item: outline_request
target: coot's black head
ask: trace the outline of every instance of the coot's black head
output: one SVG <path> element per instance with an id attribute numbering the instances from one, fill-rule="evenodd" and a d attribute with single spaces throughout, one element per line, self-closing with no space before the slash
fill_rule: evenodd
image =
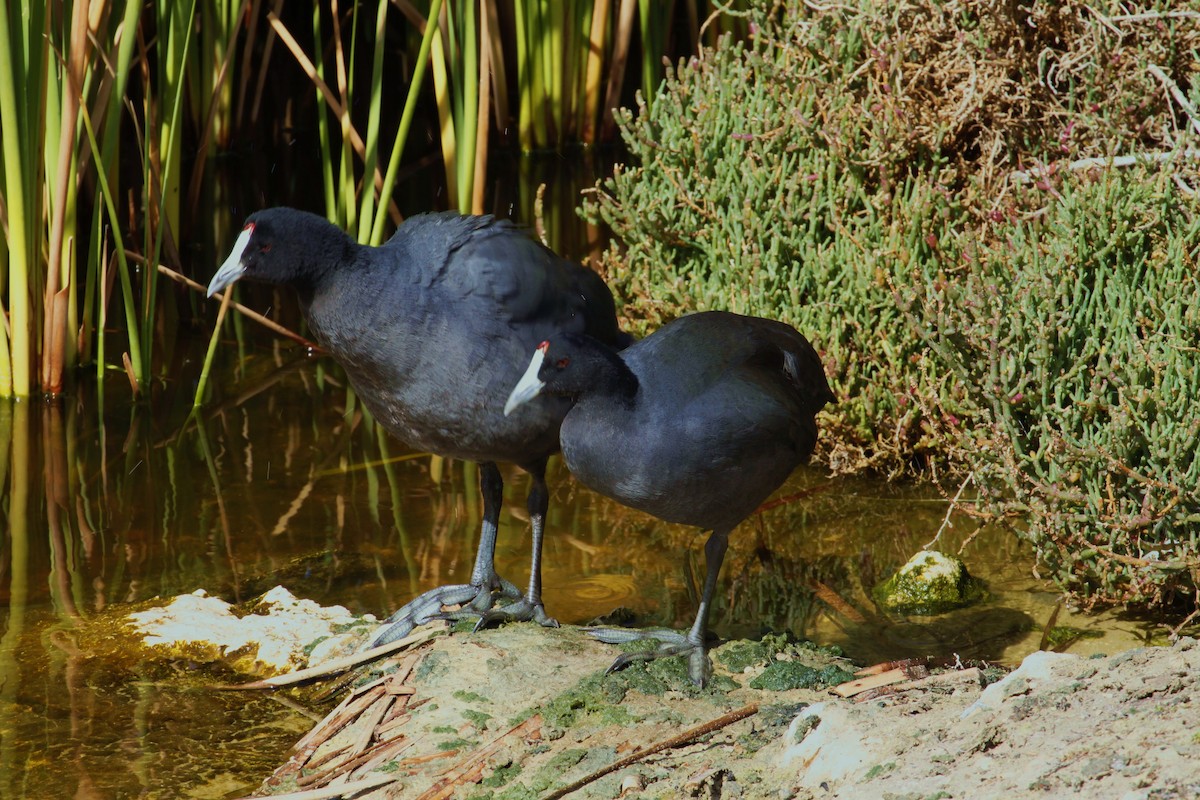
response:
<path id="1" fill-rule="evenodd" d="M 311 292 L 322 276 L 332 269 L 353 259 L 356 245 L 346 233 L 318 215 L 290 208 L 278 207 L 257 212 L 249 216 L 228 257 L 211 280 L 207 290 L 209 296 L 242 278 L 276 284 L 293 285 L 303 293 Z"/>
<path id="2" fill-rule="evenodd" d="M 536 350 L 525 373 L 510 394 L 505 406 L 505 415 L 511 414 L 514 409 L 542 393 L 573 396 L 590 393 L 632 396 L 637 388 L 637 379 L 614 350 L 587 336 L 564 334 L 551 341 L 543 341 Z"/>

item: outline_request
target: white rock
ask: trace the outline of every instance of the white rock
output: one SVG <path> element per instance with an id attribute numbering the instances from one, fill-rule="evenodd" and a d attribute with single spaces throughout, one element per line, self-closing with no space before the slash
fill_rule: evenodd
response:
<path id="1" fill-rule="evenodd" d="M 282 587 L 274 587 L 262 597 L 250 615 L 236 616 L 231 605 L 200 590 L 174 598 L 167 606 L 130 614 L 129 619 L 149 646 L 177 647 L 190 645 L 203 649 L 211 649 L 221 656 L 235 655 L 242 650 L 263 671 L 276 672 L 294 669 L 320 661 L 305 656 L 305 650 L 315 641 L 324 637 L 338 641 L 328 644 L 322 641 L 322 653 L 329 657 L 335 654 L 336 644 L 359 639 L 355 634 L 333 634 L 333 628 L 361 621 L 342 606 L 324 607 L 310 600 L 299 599 Z"/>
<path id="2" fill-rule="evenodd" d="M 999 708 L 1007 698 L 1027 693 L 1030 689 L 1035 689 L 1040 683 L 1057 680 L 1053 673 L 1053 666 L 1066 662 L 1079 662 L 1080 656 L 1044 651 L 1039 651 L 1031 654 L 1024 659 L 1019 667 L 999 681 L 990 685 L 983 691 L 978 699 L 963 711 L 960 718 L 965 719 L 984 710 L 993 710 Z"/>
<path id="3" fill-rule="evenodd" d="M 778 765 L 790 771 L 797 770 L 800 787 L 815 789 L 823 783 L 831 783 L 861 777 L 868 770 L 886 760 L 891 753 L 891 748 L 880 731 L 865 726 L 862 719 L 855 720 L 852 707 L 843 703 L 816 703 L 804 709 L 791 724 L 785 738 L 790 743 L 777 759 Z M 816 727 L 809 731 L 802 741 L 794 743 L 797 730 L 804 726 L 812 725 L 813 716 L 819 719 Z"/>

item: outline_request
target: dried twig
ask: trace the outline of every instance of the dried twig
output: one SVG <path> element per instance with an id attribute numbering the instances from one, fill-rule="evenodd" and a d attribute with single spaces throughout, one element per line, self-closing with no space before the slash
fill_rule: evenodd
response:
<path id="1" fill-rule="evenodd" d="M 303 755 L 305 750 L 310 755 L 322 744 L 355 719 L 385 694 L 382 686 L 360 696 L 350 695 L 329 714 L 294 745 L 293 750 Z"/>
<path id="2" fill-rule="evenodd" d="M 544 182 L 539 184 L 536 192 L 534 204 L 534 227 L 538 240 L 544 245 L 549 247 L 546 232 L 544 216 L 544 197 L 546 186 Z"/>
<path id="3" fill-rule="evenodd" d="M 1043 627 L 1043 631 L 1038 648 L 1039 651 L 1044 651 L 1048 649 L 1050 637 L 1058 617 L 1064 606 L 1064 601 L 1060 598 L 1054 608 L 1049 618 Z"/>
<path id="4" fill-rule="evenodd" d="M 266 317 L 239 303 L 233 301 L 229 304 L 245 316 L 284 337 L 292 340 L 311 350 L 318 352 L 323 352 L 319 345 L 284 327 Z M 201 284 L 162 264 L 158 264 L 156 268 L 159 272 L 188 287 L 201 292 L 206 292 L 206 287 Z M 127 258 L 146 264 L 146 260 L 141 256 L 131 252 L 126 252 Z M 220 292 L 213 295 L 216 299 L 223 300 L 225 294 Z"/>
<path id="5" fill-rule="evenodd" d="M 244 684 L 218 687 L 227 690 L 253 690 L 277 688 L 292 685 L 338 673 L 364 663 L 370 662 L 404 649 L 418 646 L 442 634 L 445 629 L 429 628 L 412 634 L 399 640 L 348 656 L 326 662 L 320 666 L 296 671 Z"/>
<path id="6" fill-rule="evenodd" d="M 360 769 L 369 764 L 377 765 L 383 761 L 394 757 L 413 746 L 414 742 L 403 737 L 397 738 L 382 742 L 351 757 L 346 759 L 348 747 L 338 751 L 338 762 L 332 766 L 317 772 L 297 778 L 297 786 L 324 785 L 340 775 L 351 775 L 356 771 L 364 774 L 371 769 Z M 307 769 L 315 769 L 315 765 L 310 763 Z"/>
<path id="7" fill-rule="evenodd" d="M 883 662 L 856 670 L 853 674 L 858 677 L 877 675 L 898 669 L 906 670 L 916 667 L 923 667 L 945 665 L 953 662 L 943 659 L 935 659 L 931 657 L 917 657 Z"/>
<path id="8" fill-rule="evenodd" d="M 678 735 L 641 749 L 568 785 L 555 790 L 544 796 L 541 800 L 557 800 L 609 774 L 632 764 L 654 753 L 688 744 L 702 736 L 720 729 L 757 713 L 759 709 L 758 704 L 750 704 L 718 718 L 694 727 Z"/>
<path id="9" fill-rule="evenodd" d="M 974 479 L 975 471 L 971 471 L 966 477 L 951 500 L 947 508 L 945 516 L 941 525 L 938 531 L 933 539 L 922 547 L 923 550 L 927 550 L 937 544 L 943 532 L 948 528 L 953 528 L 951 517 L 965 489 Z"/>
<path id="10" fill-rule="evenodd" d="M 860 669 L 855 672 L 856 679 L 831 688 L 834 693 L 845 698 L 868 693 L 872 696 L 918 688 L 925 688 L 933 684 L 975 679 L 980 675 L 978 667 L 966 667 L 956 653 L 953 657 L 921 657 L 885 662 Z M 939 675 L 931 675 L 931 669 L 948 666 L 952 671 Z"/>
<path id="11" fill-rule="evenodd" d="M 1172 628 L 1169 637 L 1172 642 L 1178 639 L 1182 630 L 1200 615 L 1200 607 L 1193 611 L 1181 622 Z M 1200 606 L 1200 597 L 1195 598 L 1197 605 Z M 1200 595 L 1200 590 L 1196 593 Z"/>
<path id="12" fill-rule="evenodd" d="M 402 735 L 393 739 L 383 741 L 361 754 L 348 766 L 349 770 L 348 775 L 355 779 L 369 773 L 414 745 L 415 742 Z"/>
<path id="13" fill-rule="evenodd" d="M 856 696 L 853 702 L 862 703 L 882 697 L 910 691 L 946 691 L 959 688 L 979 689 L 982 684 L 982 671 L 977 667 L 970 667 L 965 669 L 924 676 L 910 681 L 897 683 L 866 691 Z"/>
<path id="14" fill-rule="evenodd" d="M 1188 117 L 1194 131 L 1200 134 L 1200 116 L 1195 108 L 1178 86 L 1159 66 L 1152 64 L 1147 67 L 1147 71 L 1162 83 L 1177 104 Z"/>
<path id="15" fill-rule="evenodd" d="M 884 672 L 873 674 L 840 684 L 831 690 L 841 698 L 847 698 L 861 693 L 904 681 L 913 679 L 913 671 L 927 669 L 923 667 L 914 667 L 909 669 L 897 668 Z"/>
<path id="16" fill-rule="evenodd" d="M 377 702 L 360 716 L 362 729 L 354 739 L 348 752 L 353 762 L 366 751 L 376 731 L 377 726 L 395 701 L 394 696 L 390 696 L 385 693 Z"/>
<path id="17" fill-rule="evenodd" d="M 535 715 L 495 737 L 487 744 L 472 751 L 465 760 L 449 768 L 442 773 L 446 776 L 420 796 L 417 800 L 444 800 L 454 795 L 463 784 L 478 780 L 488 760 L 500 747 L 503 740 L 515 735 L 523 737 L 539 731 L 542 723 L 541 716 Z"/>
<path id="18" fill-rule="evenodd" d="M 303 767 L 311 772 L 320 770 L 331 762 L 342 758 L 349 748 L 348 744 L 333 749 L 318 758 L 311 758 Z M 300 778 L 298 783 L 304 779 Z"/>
<path id="19" fill-rule="evenodd" d="M 1131 166 L 1143 162 L 1163 163 L 1179 158 L 1196 159 L 1200 158 L 1200 148 L 1188 148 L 1183 150 L 1161 151 L 1132 155 L 1109 157 L 1091 157 L 1076 160 L 1061 166 L 1070 171 L 1094 168 Z M 1010 172 L 1012 182 L 1020 184 L 1028 183 L 1041 179 L 1049 173 L 1051 167 L 1041 167 L 1028 170 Z"/>
<path id="20" fill-rule="evenodd" d="M 350 797 L 362 792 L 398 781 L 400 776 L 393 773 L 377 774 L 365 779 L 341 784 L 334 786 L 275 795 L 272 800 L 326 800 L 330 798 Z M 254 800 L 249 795 L 239 800 Z"/>

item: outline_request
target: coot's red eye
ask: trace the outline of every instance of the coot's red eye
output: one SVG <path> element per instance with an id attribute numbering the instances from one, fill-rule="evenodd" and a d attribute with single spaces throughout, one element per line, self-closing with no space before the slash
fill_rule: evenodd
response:
<path id="1" fill-rule="evenodd" d="M 564 357 L 559 359 L 556 364 L 557 368 L 562 369 L 569 365 L 569 358 Z"/>
<path id="2" fill-rule="evenodd" d="M 261 252 L 264 253 L 270 252 L 272 245 L 268 243 L 261 246 L 260 249 Z"/>

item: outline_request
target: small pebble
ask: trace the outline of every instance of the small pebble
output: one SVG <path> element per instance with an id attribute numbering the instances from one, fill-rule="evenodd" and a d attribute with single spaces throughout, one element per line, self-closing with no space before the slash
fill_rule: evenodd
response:
<path id="1" fill-rule="evenodd" d="M 633 773 L 628 775 L 622 780 L 620 792 L 620 797 L 624 798 L 632 796 L 638 796 L 645 787 L 644 779 L 640 773 Z"/>

